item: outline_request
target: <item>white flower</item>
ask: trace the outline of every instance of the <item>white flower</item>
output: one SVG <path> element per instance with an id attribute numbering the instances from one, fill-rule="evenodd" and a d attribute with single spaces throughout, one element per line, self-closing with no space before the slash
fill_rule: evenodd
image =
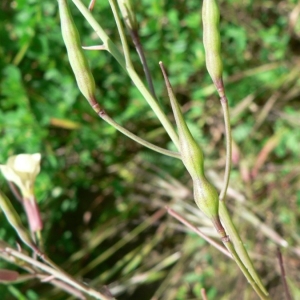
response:
<path id="1" fill-rule="evenodd" d="M 6 165 L 0 165 L 0 169 L 6 179 L 6 180 L 14 182 L 20 189 L 23 197 L 27 198 L 33 196 L 33 188 L 36 177 L 40 171 L 40 167 L 41 155 L 39 152 L 34 154 L 21 154 L 9 157 Z"/>

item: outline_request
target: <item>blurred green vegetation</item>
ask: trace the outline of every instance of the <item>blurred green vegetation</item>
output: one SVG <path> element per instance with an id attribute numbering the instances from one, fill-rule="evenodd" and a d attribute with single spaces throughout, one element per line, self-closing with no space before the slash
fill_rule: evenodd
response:
<path id="1" fill-rule="evenodd" d="M 192 202 L 191 183 L 180 162 L 150 151 L 121 135 L 95 115 L 77 88 L 68 61 L 60 31 L 57 2 L 49 0 L 2 0 L 0 6 L 0 163 L 4 163 L 11 154 L 42 152 L 42 170 L 36 181 L 36 192 L 45 225 L 44 236 L 49 256 L 71 274 L 96 287 L 106 285 L 121 299 L 200 299 L 201 288 L 205 288 L 209 299 L 257 299 L 235 265 L 210 246 L 166 215 L 156 220 L 147 221 L 156 211 L 168 205 L 178 211 L 208 234 L 214 236 L 214 231 Z M 222 44 L 226 87 L 231 109 L 234 144 L 234 161 L 228 198 L 228 204 L 238 228 L 273 299 L 284 299 L 275 247 L 288 241 L 288 247 L 282 248 L 289 285 L 295 299 L 300 299 L 300 235 L 300 168 L 299 157 L 300 135 L 300 75 L 300 6 L 297 0 L 275 1 L 220 1 Z M 135 6 L 142 41 L 154 81 L 156 92 L 165 111 L 173 120 L 158 63 L 161 59 L 167 67 L 171 81 L 184 111 L 190 129 L 204 149 L 206 160 L 205 165 L 218 188 L 222 180 L 225 158 L 223 117 L 218 99 L 206 70 L 202 43 L 201 4 L 197 0 L 175 1 L 141 0 Z M 174 150 L 173 146 L 149 107 L 113 58 L 105 51 L 87 51 L 87 55 L 97 84 L 97 99 L 115 120 L 138 135 L 158 145 Z M 45 283 L 32 281 L 19 285 L 0 285 L 1 299 L 67 299 L 66 294 Z M 118 33 L 107 1 L 97 1 L 93 14 L 112 39 L 120 46 Z M 84 45 L 98 44 L 99 40 L 73 4 L 72 11 Z M 17 238 L 1 213 L 0 238 L 14 245 Z M 0 185 L 13 202 L 25 222 L 25 216 L 1 175 Z M 143 77 L 142 68 L 134 49 L 131 45 L 133 59 L 137 70 Z M 4 267 L 12 267 L 1 262 Z"/>

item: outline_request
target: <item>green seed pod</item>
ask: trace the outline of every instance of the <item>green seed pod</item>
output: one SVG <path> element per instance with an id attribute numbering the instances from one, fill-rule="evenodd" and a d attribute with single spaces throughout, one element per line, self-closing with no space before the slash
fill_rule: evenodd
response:
<path id="1" fill-rule="evenodd" d="M 204 158 L 203 153 L 201 149 L 192 136 L 188 128 L 184 122 L 184 125 L 178 126 L 180 149 L 182 160 L 186 168 L 193 179 L 194 199 L 197 205 L 202 212 L 216 224 L 219 217 L 218 218 L 219 199 L 217 191 L 213 185 L 209 182 L 205 176 L 204 171 Z"/>
<path id="2" fill-rule="evenodd" d="M 209 73 L 212 79 L 218 90 L 223 87 L 222 78 L 223 66 L 221 56 L 221 41 L 219 29 L 219 25 L 220 13 L 218 5 L 216 0 L 203 0 L 202 14 L 203 26 L 203 41 L 205 50 L 206 60 L 206 66 Z"/>
<path id="3" fill-rule="evenodd" d="M 194 187 L 194 198 L 197 205 L 202 212 L 214 222 L 215 226 L 219 224 L 218 209 L 219 203 L 217 190 L 209 182 L 206 178 L 204 172 L 204 157 L 201 149 L 191 134 L 182 114 L 180 107 L 177 101 L 162 64 L 160 63 L 168 90 L 168 92 L 178 130 L 181 157 L 184 165 L 192 178 Z"/>
<path id="4" fill-rule="evenodd" d="M 219 215 L 218 214 L 219 199 L 217 191 L 213 185 L 209 183 L 205 176 L 203 176 L 197 180 L 193 180 L 194 194 L 194 198 L 197 205 L 204 214 L 208 217 L 212 219 Z"/>
<path id="5" fill-rule="evenodd" d="M 205 176 L 204 171 L 204 158 L 203 153 L 201 149 L 192 136 L 185 122 L 178 125 L 180 149 L 182 160 L 187 170 L 191 176 L 193 181 L 194 195 L 194 199 L 196 203 L 199 208 L 206 216 L 214 221 L 218 219 L 218 215 L 219 199 L 218 194 L 214 186 L 209 182 Z"/>
<path id="6" fill-rule="evenodd" d="M 67 0 L 58 0 L 61 23 L 61 29 L 64 42 L 67 49 L 69 61 L 73 71 L 76 78 L 77 84 L 81 92 L 89 102 L 90 104 L 97 113 L 101 110 L 98 104 L 95 99 L 95 81 L 90 69 L 88 62 L 85 56 L 84 56 L 79 34 L 73 19 L 68 5 Z"/>

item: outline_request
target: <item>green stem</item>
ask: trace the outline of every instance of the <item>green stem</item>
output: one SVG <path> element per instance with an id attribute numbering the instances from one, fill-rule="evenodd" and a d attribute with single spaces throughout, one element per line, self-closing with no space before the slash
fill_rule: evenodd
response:
<path id="1" fill-rule="evenodd" d="M 148 148 L 165 155 L 179 159 L 181 159 L 181 157 L 180 153 L 168 150 L 157 146 L 153 144 L 148 142 L 129 131 L 122 126 L 117 123 L 111 118 L 110 118 L 104 110 L 101 110 L 98 115 L 105 121 L 119 131 L 128 137 L 140 144 Z"/>
<path id="2" fill-rule="evenodd" d="M 224 244 L 235 260 L 237 264 L 250 284 L 261 299 L 266 300 L 270 299 L 268 295 L 265 295 L 264 290 L 261 289 L 253 278 L 241 260 L 235 249 L 233 245 L 228 237 L 223 237 L 222 239 Z"/>
<path id="3" fill-rule="evenodd" d="M 232 257 L 228 251 L 214 240 L 202 232 L 196 227 L 193 225 L 186 219 L 172 209 L 167 206 L 166 205 L 167 212 L 172 216 L 187 227 L 192 230 L 207 242 L 224 254 L 228 257 L 232 259 Z"/>
<path id="4" fill-rule="evenodd" d="M 109 1 L 114 17 L 118 30 L 120 37 L 125 58 L 126 69 L 127 68 L 133 68 L 133 65 L 130 57 L 130 53 L 124 29 L 118 13 L 117 10 L 117 6 L 115 0 L 109 0 Z"/>
<path id="5" fill-rule="evenodd" d="M 139 77 L 133 68 L 127 67 L 124 59 L 122 55 L 116 46 L 111 40 L 89 11 L 80 0 L 72 0 L 82 14 L 100 38 L 106 48 L 119 63 L 122 68 L 126 70 L 129 76 L 143 96 L 156 115 L 167 132 L 175 145 L 179 150 L 179 144 L 178 137 L 172 125 L 163 111 Z"/>
<path id="6" fill-rule="evenodd" d="M 228 101 L 225 95 L 223 96 L 225 97 L 221 97 L 220 101 L 222 106 L 225 124 L 226 142 L 226 159 L 225 170 L 223 186 L 219 197 L 220 201 L 224 201 L 225 199 L 229 183 L 230 174 L 232 157 L 232 139 L 231 132 L 230 119 Z"/>
<path id="7" fill-rule="evenodd" d="M 249 256 L 239 235 L 232 221 L 224 201 L 220 201 L 219 206 L 219 211 L 220 217 L 225 227 L 227 233 L 230 237 L 230 238 L 233 242 L 235 248 L 238 255 L 256 283 L 266 296 L 268 296 L 268 293 L 263 285 L 259 276 L 256 272 L 252 262 Z"/>

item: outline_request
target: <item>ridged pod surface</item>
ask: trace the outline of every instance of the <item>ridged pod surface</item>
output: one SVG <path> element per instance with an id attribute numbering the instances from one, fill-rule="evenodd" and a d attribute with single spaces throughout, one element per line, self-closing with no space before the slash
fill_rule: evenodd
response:
<path id="1" fill-rule="evenodd" d="M 194 200 L 201 211 L 212 220 L 218 230 L 221 227 L 218 213 L 219 201 L 218 194 L 215 188 L 206 178 L 204 172 L 204 158 L 202 150 L 193 137 L 185 121 L 182 113 L 164 69 L 162 63 L 160 63 L 168 91 L 169 96 L 178 130 L 180 151 L 182 161 L 190 175 L 193 181 L 194 189 Z"/>
<path id="2" fill-rule="evenodd" d="M 221 58 L 221 41 L 219 29 L 220 11 L 216 0 L 203 0 L 202 12 L 203 30 L 203 42 L 205 50 L 206 66 L 209 73 L 217 88 L 222 80 L 223 66 Z"/>
<path id="3" fill-rule="evenodd" d="M 93 107 L 98 105 L 97 104 L 95 100 L 95 81 L 91 71 L 87 60 L 83 53 L 79 34 L 70 11 L 67 0 L 58 0 L 60 17 L 61 21 L 61 29 L 64 42 L 67 50 L 69 61 L 73 71 L 79 88 L 81 92 Z"/>
<path id="4" fill-rule="evenodd" d="M 197 205 L 202 212 L 208 217 L 213 220 L 218 219 L 218 215 L 219 199 L 217 191 L 213 185 L 209 182 L 205 176 L 204 171 L 204 158 L 203 153 L 201 149 L 192 136 L 186 124 L 182 125 L 182 122 L 180 127 L 178 126 L 180 149 L 182 160 L 187 170 L 191 176 L 193 181 L 194 199 Z"/>

